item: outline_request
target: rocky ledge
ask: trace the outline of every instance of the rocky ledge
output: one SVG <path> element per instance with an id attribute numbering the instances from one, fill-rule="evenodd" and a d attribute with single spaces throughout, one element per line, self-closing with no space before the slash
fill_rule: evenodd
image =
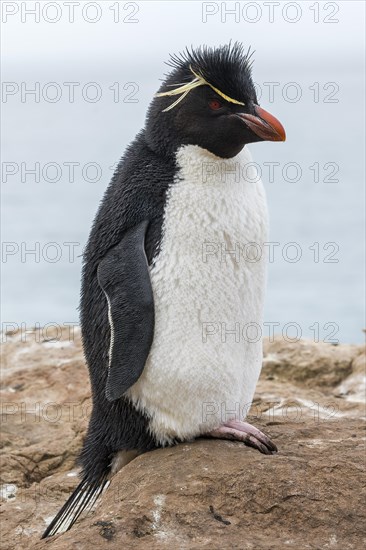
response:
<path id="1" fill-rule="evenodd" d="M 365 524 L 364 497 L 362 483 L 365 464 L 364 439 L 365 354 L 363 346 L 316 343 L 303 340 L 291 343 L 279 338 L 265 342 L 263 369 L 248 420 L 269 434 L 280 450 L 275 456 L 265 456 L 236 442 L 201 439 L 191 443 L 147 453 L 137 458 L 116 475 L 94 511 L 78 522 L 71 531 L 47 540 L 39 541 L 42 531 L 78 482 L 74 462 L 80 448 L 90 412 L 90 390 L 78 329 L 55 334 L 8 332 L 3 343 L 1 510 L 2 547 L 9 549 L 87 549 L 92 548 L 215 549 L 358 549 L 366 546 L 361 527 Z"/>

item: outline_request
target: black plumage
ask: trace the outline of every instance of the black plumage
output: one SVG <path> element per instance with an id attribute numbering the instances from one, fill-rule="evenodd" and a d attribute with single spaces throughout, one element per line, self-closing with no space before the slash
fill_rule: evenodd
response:
<path id="1" fill-rule="evenodd" d="M 192 72 L 190 68 L 197 74 L 201 75 L 207 82 L 230 97 L 241 102 L 247 102 L 249 98 L 256 102 L 256 97 L 253 93 L 255 90 L 251 75 L 254 53 L 249 47 L 246 51 L 240 42 L 235 42 L 214 48 L 204 46 L 197 48 L 186 48 L 182 53 L 171 55 L 167 65 L 179 72 L 181 78 L 178 82 L 186 82 L 192 79 Z M 165 84 L 170 84 L 170 81 Z"/>

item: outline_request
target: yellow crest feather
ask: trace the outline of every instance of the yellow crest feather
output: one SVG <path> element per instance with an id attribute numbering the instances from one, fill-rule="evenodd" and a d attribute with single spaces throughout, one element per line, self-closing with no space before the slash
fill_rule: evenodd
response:
<path id="1" fill-rule="evenodd" d="M 192 81 L 186 84 L 183 84 L 171 90 L 164 92 L 159 92 L 154 95 L 157 97 L 172 96 L 182 94 L 175 102 L 161 112 L 168 111 L 175 107 L 179 102 L 183 100 L 190 91 L 195 88 L 202 85 L 207 85 L 227 101 L 232 103 L 241 105 L 245 105 L 245 103 L 239 101 L 231 98 L 212 85 L 208 82 L 200 75 L 194 72 L 190 65 L 190 70 L 195 77 Z"/>
<path id="2" fill-rule="evenodd" d="M 202 84 L 204 84 L 208 85 L 212 89 L 219 95 L 225 99 L 226 101 L 231 102 L 235 104 L 245 105 L 245 103 L 239 101 L 232 98 L 231 98 L 212 85 L 208 82 L 201 76 L 197 74 L 193 71 L 192 67 L 190 65 L 190 69 L 196 78 L 198 78 L 202 80 Z"/>

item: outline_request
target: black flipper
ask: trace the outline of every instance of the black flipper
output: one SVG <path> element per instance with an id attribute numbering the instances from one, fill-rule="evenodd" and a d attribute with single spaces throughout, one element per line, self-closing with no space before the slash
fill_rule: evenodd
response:
<path id="1" fill-rule="evenodd" d="M 91 509 L 97 499 L 103 491 L 110 483 L 105 474 L 102 478 L 95 482 L 90 482 L 84 478 L 77 487 L 44 532 L 41 539 L 69 530 L 76 521 L 83 511 Z"/>
<path id="2" fill-rule="evenodd" d="M 106 387 L 106 397 L 110 401 L 120 398 L 124 392 L 136 382 L 142 373 L 153 340 L 154 326 L 154 302 L 147 260 L 144 245 L 145 236 L 149 221 L 144 221 L 127 231 L 118 245 L 109 250 L 98 266 L 98 281 L 107 298 L 109 318 L 111 333 L 108 377 Z"/>

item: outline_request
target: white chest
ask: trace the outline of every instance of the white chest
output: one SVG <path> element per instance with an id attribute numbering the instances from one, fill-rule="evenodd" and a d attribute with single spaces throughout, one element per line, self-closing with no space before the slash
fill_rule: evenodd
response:
<path id="1" fill-rule="evenodd" d="M 179 174 L 169 191 L 165 210 L 161 246 L 150 272 L 154 296 L 155 312 L 155 329 L 153 345 L 143 373 L 137 383 L 128 392 L 135 405 L 151 414 L 150 428 L 164 442 L 175 436 L 185 438 L 193 437 L 217 426 L 222 415 L 222 401 L 228 411 L 239 407 L 245 411 L 250 404 L 261 368 L 262 352 L 260 335 L 265 284 L 265 260 L 263 243 L 267 240 L 267 212 L 263 187 L 250 164 L 252 159 L 246 149 L 234 159 L 222 160 L 196 146 L 186 146 L 178 151 Z M 216 410 L 209 416 L 204 412 Z"/>

